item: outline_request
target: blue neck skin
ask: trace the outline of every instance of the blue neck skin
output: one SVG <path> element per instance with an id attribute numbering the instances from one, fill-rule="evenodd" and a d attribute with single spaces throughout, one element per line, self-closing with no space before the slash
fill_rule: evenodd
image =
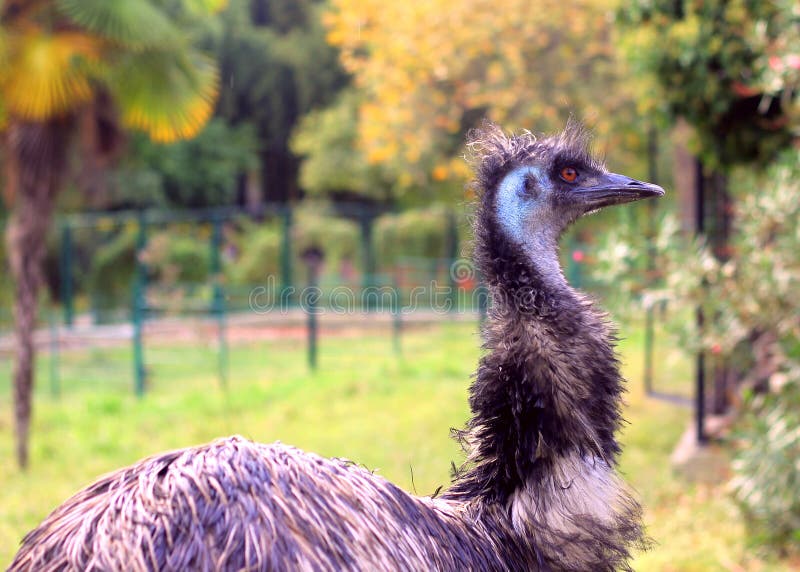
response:
<path id="1" fill-rule="evenodd" d="M 501 182 L 496 195 L 496 212 L 498 221 L 509 239 L 518 244 L 534 268 L 548 286 L 555 288 L 563 288 L 566 282 L 558 260 L 558 238 L 562 230 L 556 218 L 548 199 L 553 190 L 552 183 L 540 167 L 524 166 L 512 170 Z M 525 184 L 526 177 L 533 177 L 538 192 L 532 193 L 526 191 Z"/>

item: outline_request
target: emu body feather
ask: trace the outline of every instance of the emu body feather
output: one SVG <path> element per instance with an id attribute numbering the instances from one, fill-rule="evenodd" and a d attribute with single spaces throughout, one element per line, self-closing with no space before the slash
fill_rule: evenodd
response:
<path id="1" fill-rule="evenodd" d="M 464 508 L 447 502 L 410 496 L 391 483 L 348 461 L 324 458 L 281 444 L 262 445 L 235 436 L 203 446 L 157 455 L 106 476 L 63 504 L 23 541 L 27 549 L 17 557 L 11 570 L 413 570 L 507 569 L 507 564 L 498 558 L 498 550 L 485 541 L 493 537 L 477 523 L 467 526 Z"/>

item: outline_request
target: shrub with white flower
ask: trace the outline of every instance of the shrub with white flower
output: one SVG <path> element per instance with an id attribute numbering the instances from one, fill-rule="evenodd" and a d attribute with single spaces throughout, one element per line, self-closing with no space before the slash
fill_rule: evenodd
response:
<path id="1" fill-rule="evenodd" d="M 625 229 L 607 236 L 599 276 L 617 289 L 623 288 L 644 306 L 667 305 L 665 328 L 686 352 L 702 351 L 724 358 L 740 372 L 743 403 L 732 489 L 758 540 L 781 547 L 800 547 L 800 149 L 792 149 L 763 174 L 738 173 L 732 178 L 736 207 L 732 257 L 723 263 L 716 259 L 705 241 L 684 236 L 674 216 L 668 214 L 659 221 L 655 243 L 657 277 L 644 287 L 630 279 L 648 249 L 639 237 L 625 237 Z M 708 318 L 702 332 L 697 331 L 693 310 L 701 306 Z"/>

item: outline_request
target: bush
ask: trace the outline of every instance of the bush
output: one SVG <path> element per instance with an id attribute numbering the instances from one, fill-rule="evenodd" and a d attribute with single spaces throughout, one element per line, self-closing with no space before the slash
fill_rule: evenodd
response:
<path id="1" fill-rule="evenodd" d="M 411 210 L 400 213 L 381 216 L 377 221 L 375 229 L 376 250 L 382 266 L 390 266 L 396 264 L 402 257 L 431 258 L 442 258 L 447 255 L 449 224 L 447 209 L 439 205 L 428 208 Z"/>
<path id="2" fill-rule="evenodd" d="M 800 311 L 800 215 L 800 151 L 792 150 L 784 154 L 781 161 L 761 176 L 741 171 L 732 179 L 737 201 L 732 257 L 721 263 L 701 241 L 691 241 L 682 236 L 674 217 L 665 217 L 656 236 L 657 266 L 664 279 L 655 287 L 643 289 L 628 278 L 637 274 L 635 267 L 644 255 L 647 244 L 636 237 L 623 237 L 612 231 L 603 256 L 605 271 L 602 276 L 608 283 L 632 293 L 642 290 L 645 303 L 668 302 L 677 309 L 692 310 L 701 304 L 707 316 L 715 316 L 715 320 L 708 320 L 702 338 L 698 337 L 692 321 L 683 319 L 686 313 L 676 312 L 677 321 L 667 325 L 678 333 L 685 349 L 692 351 L 700 349 L 732 358 L 747 352 L 752 343 L 753 334 L 771 332 L 782 343 L 800 339 L 800 323 L 795 318 Z"/>
<path id="3" fill-rule="evenodd" d="M 152 234 L 149 238 L 142 258 L 148 268 L 149 278 L 169 285 L 185 283 L 202 283 L 208 279 L 210 270 L 210 244 L 208 239 L 199 240 L 195 237 L 180 230 L 165 230 Z"/>
<path id="4" fill-rule="evenodd" d="M 245 285 L 264 284 L 269 276 L 278 276 L 280 271 L 280 260 L 282 240 L 282 232 L 279 226 L 275 224 L 266 224 L 258 225 L 247 221 L 242 223 L 240 229 L 233 235 L 232 242 L 236 251 L 236 258 L 226 262 L 225 273 L 230 282 L 239 285 Z"/>
<path id="5" fill-rule="evenodd" d="M 657 268 L 664 273 L 660 288 L 642 289 L 645 304 L 668 302 L 674 310 L 666 324 L 688 353 L 701 350 L 724 359 L 741 376 L 739 387 L 746 398 L 742 423 L 742 443 L 735 465 L 734 492 L 753 530 L 755 540 L 784 548 L 790 543 L 800 544 L 800 396 L 800 319 L 800 200 L 800 151 L 792 149 L 762 175 L 739 171 L 732 186 L 737 195 L 734 246 L 729 260 L 721 263 L 701 241 L 684 240 L 674 219 L 666 218 L 656 238 Z M 647 246 L 641 241 L 615 238 L 610 239 L 604 256 L 607 282 L 632 293 L 637 285 L 624 280 Z M 702 332 L 698 332 L 693 320 L 686 318 L 700 305 L 709 317 Z"/>
<path id="6" fill-rule="evenodd" d="M 93 309 L 102 321 L 104 312 L 112 309 L 127 308 L 131 302 L 133 278 L 136 266 L 136 245 L 138 229 L 126 225 L 110 240 L 98 248 L 92 257 L 88 281 Z M 141 259 L 147 264 L 148 278 L 151 284 L 157 282 L 168 285 L 188 283 L 202 283 L 208 280 L 210 266 L 208 242 L 172 229 L 151 233 Z"/>
<path id="7" fill-rule="evenodd" d="M 323 214 L 320 208 L 307 207 L 296 210 L 293 232 L 293 255 L 296 261 L 300 262 L 302 254 L 305 250 L 314 247 L 324 252 L 326 268 L 336 269 L 342 260 L 358 261 L 361 255 L 361 233 L 358 225 L 353 221 L 339 217 Z"/>
<path id="8" fill-rule="evenodd" d="M 135 267 L 137 229 L 125 226 L 121 229 L 119 233 L 97 249 L 91 259 L 91 265 L 88 278 L 88 286 L 91 293 L 92 304 L 95 311 L 102 311 L 114 308 L 127 307 L 131 302 L 131 285 Z"/>
<path id="9" fill-rule="evenodd" d="M 358 223 L 350 219 L 330 214 L 326 205 L 306 204 L 294 211 L 291 239 L 293 279 L 296 284 L 302 284 L 306 277 L 302 253 L 312 247 L 324 252 L 324 264 L 329 273 L 337 273 L 343 261 L 351 261 L 354 268 L 361 268 L 363 252 L 361 230 Z M 439 259 L 448 255 L 450 217 L 444 206 L 436 207 L 380 216 L 375 223 L 373 238 L 378 266 L 385 268 L 396 264 L 404 257 Z M 239 285 L 263 284 L 270 275 L 280 279 L 283 232 L 282 223 L 276 220 L 258 224 L 243 220 L 229 239 L 236 252 L 235 257 L 226 264 L 226 275 L 230 282 Z M 466 223 L 459 225 L 457 230 L 464 232 Z M 466 241 L 460 236 L 459 243 L 466 245 Z"/>
<path id="10" fill-rule="evenodd" d="M 305 278 L 302 254 L 308 248 L 314 247 L 324 252 L 326 268 L 336 269 L 343 259 L 358 261 L 361 255 L 361 240 L 358 225 L 352 221 L 326 214 L 321 209 L 304 206 L 296 210 L 294 214 L 291 236 L 293 278 L 296 283 L 302 283 Z M 232 238 L 237 254 L 236 258 L 228 263 L 226 273 L 232 282 L 239 285 L 263 284 L 270 275 L 281 280 L 281 259 L 283 244 L 283 229 L 281 223 L 274 221 L 258 224 L 244 220 Z"/>
<path id="11" fill-rule="evenodd" d="M 732 482 L 734 494 L 746 518 L 751 535 L 756 542 L 772 547 L 783 553 L 800 550 L 800 378 L 796 367 L 794 374 L 782 373 L 774 377 L 785 385 L 773 395 L 756 395 L 748 401 L 748 414 L 744 417 L 740 434 L 740 446 L 733 465 L 735 476 Z M 788 381 L 789 376 L 795 377 L 792 381 Z"/>

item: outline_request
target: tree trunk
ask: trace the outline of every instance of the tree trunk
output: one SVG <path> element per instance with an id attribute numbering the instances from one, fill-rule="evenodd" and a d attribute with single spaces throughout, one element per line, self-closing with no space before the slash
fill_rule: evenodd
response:
<path id="1" fill-rule="evenodd" d="M 72 123 L 70 119 L 59 119 L 41 123 L 27 123 L 15 122 L 10 125 L 6 137 L 6 182 L 12 201 L 12 213 L 6 231 L 10 270 L 15 283 L 15 298 L 14 311 L 16 342 L 16 360 L 13 372 L 13 389 L 17 460 L 21 468 L 26 468 L 28 463 L 28 442 L 31 417 L 31 404 L 34 381 L 35 351 L 33 336 L 36 323 L 38 293 L 42 284 L 42 264 L 45 254 L 46 237 L 52 216 L 55 195 L 59 189 L 65 166 L 67 145 Z"/>
<path id="2" fill-rule="evenodd" d="M 677 199 L 682 230 L 687 234 L 693 234 L 696 230 L 697 210 L 696 197 L 696 181 L 698 165 L 696 159 L 689 149 L 689 141 L 691 137 L 692 130 L 685 120 L 679 118 L 671 135 L 673 147 L 673 164 L 672 173 Z"/>

